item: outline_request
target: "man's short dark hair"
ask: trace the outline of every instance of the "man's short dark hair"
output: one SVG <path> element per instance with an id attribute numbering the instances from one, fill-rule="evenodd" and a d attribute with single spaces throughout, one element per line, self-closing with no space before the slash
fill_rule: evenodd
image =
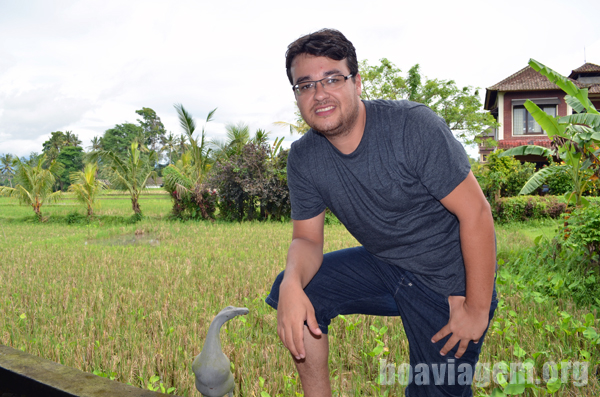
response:
<path id="1" fill-rule="evenodd" d="M 345 59 L 351 74 L 355 77 L 358 73 L 358 63 L 354 46 L 341 32 L 333 29 L 323 29 L 316 32 L 301 37 L 289 45 L 286 54 L 286 67 L 287 75 L 291 84 L 294 84 L 291 73 L 291 65 L 294 58 L 299 55 L 303 54 L 307 54 L 315 56 L 323 56 L 337 61 Z"/>

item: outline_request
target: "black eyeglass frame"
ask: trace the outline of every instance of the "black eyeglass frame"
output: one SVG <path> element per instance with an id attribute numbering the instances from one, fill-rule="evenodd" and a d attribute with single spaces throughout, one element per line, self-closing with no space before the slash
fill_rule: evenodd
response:
<path id="1" fill-rule="evenodd" d="M 303 81 L 292 86 L 293 91 L 296 95 L 300 96 L 302 95 L 299 90 L 299 88 L 300 84 L 315 83 L 314 88 L 316 91 L 316 84 L 320 82 L 324 90 L 327 90 L 326 87 L 325 83 L 322 82 L 333 77 L 337 77 L 339 76 L 344 78 L 344 82 L 350 78 L 355 76 L 352 73 L 346 76 L 345 76 L 341 74 L 331 75 L 319 80 L 313 81 Z"/>

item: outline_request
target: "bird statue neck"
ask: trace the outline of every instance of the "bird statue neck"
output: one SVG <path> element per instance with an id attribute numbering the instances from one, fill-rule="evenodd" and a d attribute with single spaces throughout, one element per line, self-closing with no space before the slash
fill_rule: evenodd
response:
<path id="1" fill-rule="evenodd" d="M 226 315 L 217 315 L 213 320 L 209 328 L 205 342 L 202 351 L 207 353 L 214 352 L 222 352 L 220 340 L 220 330 L 222 326 L 228 319 Z"/>

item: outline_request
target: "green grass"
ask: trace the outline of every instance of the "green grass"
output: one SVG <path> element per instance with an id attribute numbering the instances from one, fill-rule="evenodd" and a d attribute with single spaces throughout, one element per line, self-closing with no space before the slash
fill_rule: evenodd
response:
<path id="1" fill-rule="evenodd" d="M 292 361 L 276 334 L 276 312 L 264 303 L 273 279 L 283 269 L 291 233 L 291 223 L 247 223 L 237 224 L 169 221 L 170 201 L 167 196 L 155 195 L 143 196 L 142 207 L 147 218 L 136 224 L 102 222 L 103 217 L 128 217 L 132 213 L 127 196 L 104 195 L 97 220 L 85 225 L 73 225 L 51 220 L 67 216 L 74 208 L 84 214 L 82 206 L 43 206 L 47 223 L 33 222 L 32 210 L 0 197 L 0 343 L 74 367 L 146 388 L 149 384 L 175 388 L 178 395 L 197 396 L 190 364 L 200 351 L 211 320 L 224 306 L 248 306 L 250 313 L 227 322 L 221 333 L 223 350 L 233 363 L 237 396 L 259 396 L 265 391 L 271 396 L 294 396 L 302 391 Z M 598 369 L 600 355 L 588 328 L 598 331 L 597 313 L 564 300 L 560 301 L 534 293 L 511 277 L 509 264 L 516 256 L 531 245 L 538 234 L 550 233 L 555 226 L 551 221 L 504 225 L 497 228 L 499 258 L 507 263 L 500 266 L 498 285 L 501 303 L 484 344 L 480 361 L 493 363 L 533 360 L 539 377 L 545 361 L 591 361 L 588 386 L 576 387 L 570 381 L 561 388 L 558 395 L 599 396 Z M 377 386 L 380 357 L 399 364 L 408 362 L 408 346 L 399 318 L 382 318 L 355 315 L 332 321 L 330 365 L 334 390 L 341 396 L 402 395 L 402 385 Z M 327 225 L 325 251 L 354 246 L 356 242 L 341 225 Z M 122 245 L 122 238 L 145 237 L 138 245 Z M 497 384 L 476 389 L 475 395 L 489 395 Z M 542 383 L 536 394 L 529 387 L 525 395 L 545 395 L 546 385 Z M 384 349 L 377 355 L 378 340 L 384 344 Z M 377 333 L 384 325 L 389 328 L 384 334 Z"/>
<path id="2" fill-rule="evenodd" d="M 131 216 L 133 213 L 131 202 L 128 194 L 117 191 L 106 191 L 98 198 L 98 204 L 94 211 L 96 216 L 102 221 L 102 218 L 127 217 Z M 151 189 L 143 192 L 139 201 L 144 216 L 154 218 L 160 219 L 168 216 L 172 207 L 172 202 L 168 193 L 161 189 Z M 86 215 L 86 207 L 78 202 L 71 193 L 64 193 L 62 198 L 58 203 L 46 204 L 42 206 L 41 210 L 43 215 L 46 220 L 52 222 L 66 216 L 71 213 L 76 212 L 82 215 Z M 14 199 L 0 196 L 0 220 L 11 221 L 19 221 L 27 219 L 37 222 L 31 207 L 23 205 L 18 205 L 18 201 Z"/>

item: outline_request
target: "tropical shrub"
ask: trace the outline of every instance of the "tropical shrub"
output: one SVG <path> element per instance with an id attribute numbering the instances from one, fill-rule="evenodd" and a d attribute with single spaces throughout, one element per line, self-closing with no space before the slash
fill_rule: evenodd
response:
<path id="1" fill-rule="evenodd" d="M 479 166 L 473 166 L 473 171 L 484 193 L 490 202 L 495 202 L 501 197 L 512 197 L 517 195 L 523 185 L 535 172 L 535 166 L 530 163 L 522 163 L 512 157 L 506 157 L 500 156 L 504 151 L 500 149 L 488 155 L 486 164 Z"/>
<path id="2" fill-rule="evenodd" d="M 93 208 L 97 202 L 97 198 L 101 190 L 107 187 L 105 183 L 97 179 L 96 178 L 98 165 L 95 163 L 88 163 L 85 167 L 84 171 L 75 172 L 70 174 L 71 184 L 68 189 L 69 191 L 74 193 L 76 200 L 85 205 L 87 209 L 87 217 L 93 217 Z"/>
<path id="3" fill-rule="evenodd" d="M 564 214 L 565 220 L 564 226 L 561 231 L 562 238 L 570 249 L 574 251 L 579 251 L 587 261 L 586 271 L 594 268 L 600 271 L 600 206 L 596 205 L 589 205 L 589 206 L 575 209 L 569 214 Z"/>
<path id="4" fill-rule="evenodd" d="M 60 163 L 52 161 L 48 169 L 44 168 L 46 161 L 46 154 L 31 160 L 31 164 L 16 158 L 15 188 L 5 186 L 0 188 L 0 195 L 17 198 L 21 204 L 27 205 L 31 206 L 39 221 L 43 220 L 41 209 L 42 205 L 46 203 L 58 201 L 61 195 L 61 191 L 52 192 L 56 180 L 56 176 L 62 172 L 62 167 Z"/>
<path id="5" fill-rule="evenodd" d="M 524 105 L 531 115 L 553 141 L 556 148 L 555 152 L 547 148 L 534 145 L 529 145 L 513 148 L 502 154 L 504 156 L 511 156 L 533 154 L 542 155 L 548 158 L 553 155 L 559 157 L 562 161 L 560 165 L 554 165 L 538 170 L 522 188 L 520 194 L 530 194 L 543 184 L 551 176 L 557 173 L 567 173 L 571 181 L 572 190 L 565 194 L 568 203 L 578 206 L 587 206 L 590 201 L 582 197 L 600 176 L 600 114 L 588 97 L 588 88 L 578 88 L 573 82 L 531 58 L 529 65 L 541 74 L 560 87 L 566 93 L 565 100 L 573 109 L 575 113 L 571 115 L 560 117 L 553 117 L 545 113 L 532 100 L 527 100 Z"/>
<path id="6" fill-rule="evenodd" d="M 179 180 L 181 183 L 181 174 L 176 166 L 170 165 L 163 170 L 163 174 L 165 183 L 165 190 L 167 190 L 173 199 L 172 215 L 176 218 L 181 219 L 214 219 L 217 201 L 217 192 L 213 189 L 209 189 L 205 184 L 195 184 L 192 189 L 183 188 L 183 185 L 178 185 L 175 181 Z"/>
<path id="7" fill-rule="evenodd" d="M 600 307 L 600 276 L 598 272 L 598 265 L 591 269 L 588 255 L 582 250 L 564 242 L 560 236 L 550 241 L 541 237 L 536 238 L 535 246 L 525 251 L 509 264 L 512 273 L 518 276 L 527 286 L 528 290 L 563 299 L 573 300 L 577 305 Z"/>
<path id="8" fill-rule="evenodd" d="M 281 151 L 276 155 L 270 155 L 271 151 L 268 145 L 251 142 L 244 145 L 240 153 L 221 158 L 215 163 L 207 184 L 218 192 L 219 199 L 218 203 L 219 217 L 228 221 L 279 219 L 290 217 L 291 207 L 289 201 L 289 192 L 287 186 L 287 178 L 286 167 L 288 151 Z"/>
<path id="9" fill-rule="evenodd" d="M 518 197 L 501 198 L 494 202 L 492 206 L 492 213 L 495 221 L 499 222 L 522 221 L 534 219 L 557 218 L 566 211 L 567 206 L 563 200 L 553 196 L 516 196 Z"/>

